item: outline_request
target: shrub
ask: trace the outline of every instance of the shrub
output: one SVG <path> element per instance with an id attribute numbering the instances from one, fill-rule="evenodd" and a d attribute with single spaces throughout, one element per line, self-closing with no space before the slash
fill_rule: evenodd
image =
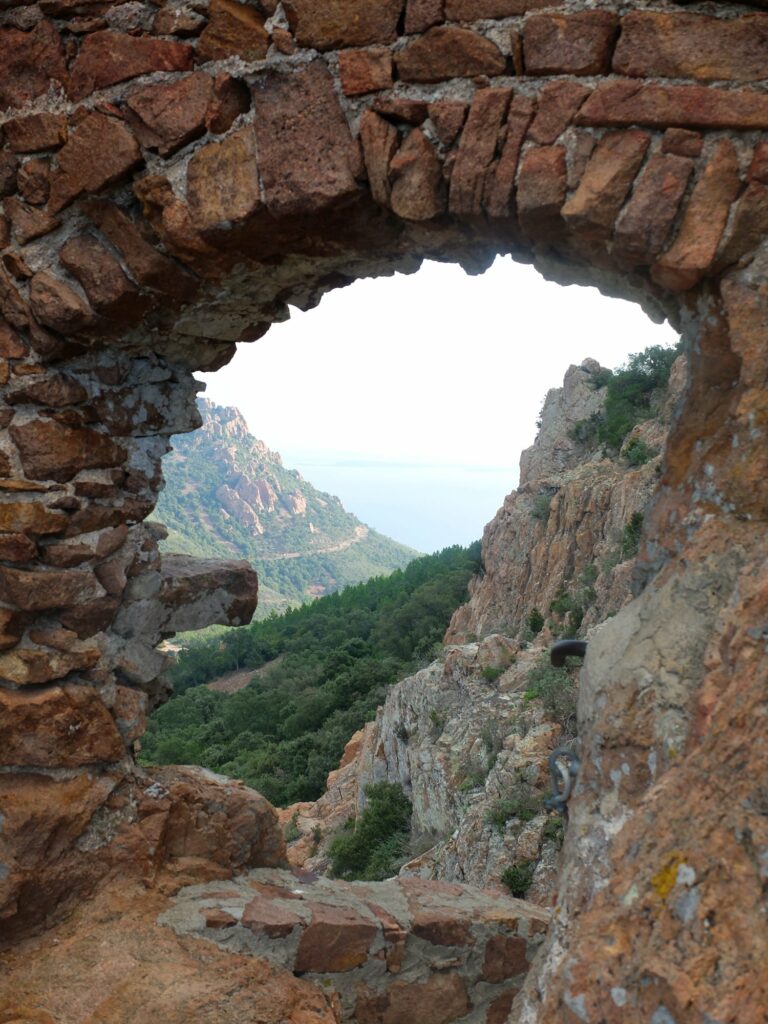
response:
<path id="1" fill-rule="evenodd" d="M 559 849 L 562 846 L 564 838 L 564 822 L 561 816 L 549 818 L 542 831 L 542 840 L 554 842 Z"/>
<path id="2" fill-rule="evenodd" d="M 494 682 L 504 673 L 504 669 L 492 666 L 487 666 L 482 669 L 482 675 L 485 680 L 489 682 Z"/>
<path id="3" fill-rule="evenodd" d="M 623 457 L 626 458 L 630 465 L 637 467 L 645 464 L 656 455 L 656 451 L 650 448 L 647 444 L 637 437 L 632 437 L 626 444 L 622 450 Z"/>
<path id="4" fill-rule="evenodd" d="M 547 714 L 563 728 L 564 738 L 573 737 L 576 733 L 576 706 L 577 696 L 576 687 L 567 669 L 553 667 L 546 656 L 540 663 L 532 668 L 528 674 L 528 688 L 525 693 L 526 700 L 541 699 Z"/>
<path id="5" fill-rule="evenodd" d="M 545 621 L 543 616 L 537 608 L 533 608 L 528 618 L 528 627 L 530 631 L 534 636 L 540 633 L 544 626 Z"/>
<path id="6" fill-rule="evenodd" d="M 394 729 L 394 734 L 399 740 L 405 744 L 407 744 L 410 736 L 408 729 L 402 722 L 398 722 Z"/>
<path id="7" fill-rule="evenodd" d="M 299 839 L 302 836 L 297 824 L 298 816 L 298 811 L 292 817 L 286 827 L 284 836 L 286 843 L 291 843 Z"/>
<path id="8" fill-rule="evenodd" d="M 549 519 L 552 496 L 550 492 L 546 491 L 538 493 L 534 498 L 530 514 L 532 518 L 546 523 Z"/>
<path id="9" fill-rule="evenodd" d="M 345 830 L 334 838 L 329 847 L 332 874 L 336 877 L 346 879 L 381 880 L 396 873 L 406 848 L 410 828 L 411 804 L 400 785 L 386 782 L 371 784 L 365 791 L 367 804 L 363 812 L 354 824 L 348 822 Z"/>
<path id="10" fill-rule="evenodd" d="M 441 735 L 445 728 L 447 721 L 447 715 L 433 708 L 429 713 L 431 725 L 430 733 L 433 740 L 437 739 Z"/>
<path id="11" fill-rule="evenodd" d="M 517 898 L 524 899 L 532 883 L 535 867 L 535 861 L 520 861 L 506 869 L 501 876 L 501 881 L 509 890 L 512 896 Z"/>
<path id="12" fill-rule="evenodd" d="M 494 802 L 486 814 L 486 822 L 495 826 L 499 831 L 503 832 L 509 819 L 515 818 L 523 822 L 530 821 L 543 810 L 543 797 L 528 784 L 521 781 L 515 787 L 510 796 Z"/>
<path id="13" fill-rule="evenodd" d="M 622 532 L 620 551 L 622 561 L 635 557 L 638 552 L 644 516 L 642 512 L 634 512 L 625 526 Z"/>

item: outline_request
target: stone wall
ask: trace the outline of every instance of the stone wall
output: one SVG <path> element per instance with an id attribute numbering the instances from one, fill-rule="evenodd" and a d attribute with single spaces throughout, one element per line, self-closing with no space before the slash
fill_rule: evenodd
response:
<path id="1" fill-rule="evenodd" d="M 414 269 L 425 256 L 454 260 L 477 272 L 498 252 L 509 252 L 559 281 L 587 282 L 636 300 L 682 329 L 691 358 L 691 379 L 645 531 L 641 597 L 612 621 L 587 661 L 580 713 L 586 755 L 553 935 L 514 1013 L 520 1021 L 752 1020 L 764 1001 L 765 796 L 766 558 L 766 230 L 768 226 L 768 16 L 746 4 L 551 0 L 269 0 L 241 5 L 230 0 L 43 0 L 1 5 L 0 50 L 2 126 L 0 248 L 0 677 L 5 735 L 36 716 L 63 726 L 46 745 L 3 743 L 5 782 L 36 787 L 43 813 L 54 821 L 72 784 L 83 788 L 76 813 L 45 853 L 47 867 L 75 886 L 78 876 L 77 838 L 104 809 L 111 778 L 132 773 L 130 749 L 163 667 L 154 643 L 186 622 L 182 611 L 156 609 L 198 595 L 189 564 L 178 587 L 157 558 L 157 535 L 143 523 L 155 504 L 169 434 L 196 427 L 194 368 L 214 369 L 286 314 L 286 302 L 308 309 L 328 290 L 362 276 Z M 246 620 L 255 605 L 255 580 L 243 565 L 228 567 L 235 594 L 194 609 L 193 623 Z M 20 835 L 4 829 L 3 915 L 34 917 L 29 887 L 14 883 L 26 852 Z"/>

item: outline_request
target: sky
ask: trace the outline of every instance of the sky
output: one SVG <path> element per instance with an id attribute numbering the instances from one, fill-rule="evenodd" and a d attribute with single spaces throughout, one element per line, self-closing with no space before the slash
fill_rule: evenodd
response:
<path id="1" fill-rule="evenodd" d="M 199 375 L 207 384 L 206 396 L 219 404 L 238 406 L 254 433 L 319 488 L 338 494 L 347 508 L 371 526 L 425 552 L 475 539 L 517 481 L 519 453 L 535 439 L 537 417 L 548 388 L 560 386 L 567 367 L 588 357 L 613 368 L 651 344 L 675 344 L 677 337 L 669 325 L 654 325 L 636 304 L 602 296 L 596 289 L 547 283 L 534 269 L 501 256 L 482 276 L 469 276 L 457 265 L 426 262 L 416 274 L 364 280 L 326 295 L 317 308 L 306 313 L 293 309 L 290 321 L 274 325 L 263 339 L 240 346 L 232 363 L 213 374 Z"/>

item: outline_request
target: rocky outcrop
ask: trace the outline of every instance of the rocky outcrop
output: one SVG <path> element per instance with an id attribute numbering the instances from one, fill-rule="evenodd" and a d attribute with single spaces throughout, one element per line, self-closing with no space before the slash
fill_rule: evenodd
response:
<path id="1" fill-rule="evenodd" d="M 550 913 L 518 900 L 462 886 L 405 878 L 373 883 L 338 883 L 282 871 L 256 870 L 222 887 L 198 886 L 182 890 L 159 920 L 180 935 L 204 938 L 229 952 L 259 957 L 321 986 L 342 1020 L 368 1024 L 411 1024 L 415 1020 L 443 1024 L 461 1019 L 503 1021 L 548 925 Z"/>

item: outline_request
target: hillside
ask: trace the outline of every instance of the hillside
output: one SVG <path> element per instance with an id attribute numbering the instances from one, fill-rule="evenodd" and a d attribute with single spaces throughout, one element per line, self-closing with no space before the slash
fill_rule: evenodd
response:
<path id="1" fill-rule="evenodd" d="M 173 437 L 173 449 L 164 462 L 166 485 L 158 503 L 156 516 L 169 530 L 163 549 L 203 557 L 245 558 L 258 569 L 260 585 L 258 618 L 269 613 L 407 565 L 418 553 L 374 531 L 344 509 L 338 497 L 319 491 L 296 471 L 285 467 L 280 456 L 252 435 L 239 410 L 198 399 L 203 425 L 196 433 Z"/>

